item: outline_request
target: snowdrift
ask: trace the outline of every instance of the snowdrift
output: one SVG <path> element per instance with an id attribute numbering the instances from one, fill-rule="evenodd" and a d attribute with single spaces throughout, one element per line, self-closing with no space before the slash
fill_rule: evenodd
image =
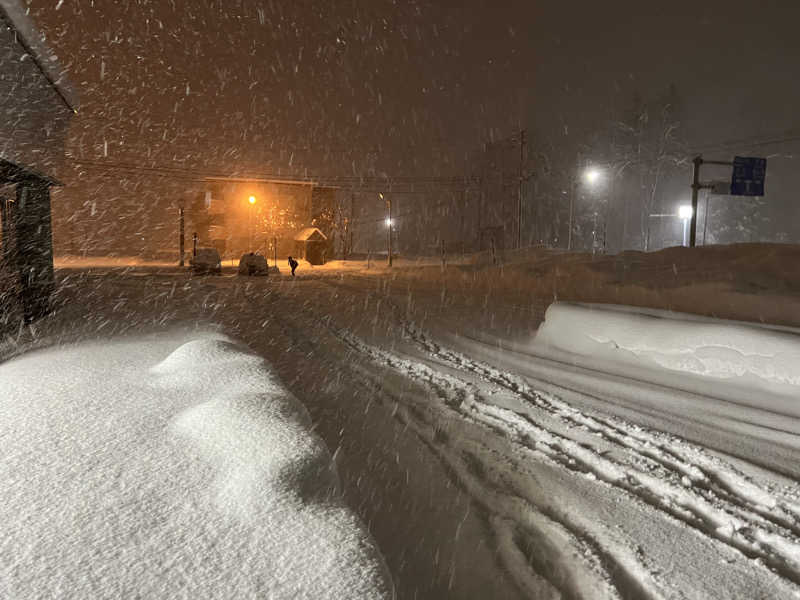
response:
<path id="1" fill-rule="evenodd" d="M 535 348 L 580 365 L 670 385 L 719 397 L 728 397 L 767 407 L 766 397 L 800 400 L 800 333 L 787 328 L 773 328 L 656 310 L 609 305 L 591 305 L 556 303 L 547 308 L 545 319 L 535 338 Z M 800 416 L 800 406 L 795 407 L 796 402 L 779 402 L 779 408 Z"/>
<path id="2" fill-rule="evenodd" d="M 0 470 L 4 482 L 0 498 L 0 520 L 4 525 L 0 555 L 0 598 L 184 597 L 189 598 L 387 598 L 393 591 L 380 554 L 356 516 L 339 499 L 337 477 L 328 450 L 311 429 L 306 410 L 274 378 L 262 360 L 221 336 L 195 334 L 66 347 L 28 354 L 0 366 Z"/>

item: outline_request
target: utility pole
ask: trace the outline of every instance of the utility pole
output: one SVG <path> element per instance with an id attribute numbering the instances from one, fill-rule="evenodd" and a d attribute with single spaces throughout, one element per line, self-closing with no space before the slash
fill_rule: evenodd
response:
<path id="1" fill-rule="evenodd" d="M 523 192 L 523 167 L 524 159 L 525 137 L 526 132 L 523 128 L 520 132 L 520 156 L 518 178 L 519 176 L 518 187 L 518 200 L 517 231 L 517 249 L 521 249 L 521 237 L 523 214 L 522 204 Z"/>
<path id="2" fill-rule="evenodd" d="M 195 231 L 193 234 L 193 257 L 197 256 L 198 235 Z"/>
<path id="3" fill-rule="evenodd" d="M 350 219 L 348 225 L 349 238 L 347 242 L 348 254 L 352 254 L 353 250 L 353 229 L 355 225 L 355 213 L 354 209 L 355 201 L 355 193 L 351 191 L 350 204 Z"/>
<path id="4" fill-rule="evenodd" d="M 481 164 L 481 174 L 477 206 L 477 213 L 476 217 L 478 244 L 477 250 L 479 253 L 482 249 L 482 213 L 484 205 L 484 200 L 486 177 L 486 169 L 485 162 L 487 159 L 485 149 Z"/>
<path id="5" fill-rule="evenodd" d="M 464 251 L 465 220 L 466 202 L 466 188 L 461 190 L 461 200 L 460 221 L 460 225 L 459 236 L 461 247 L 461 254 L 463 259 Z"/>
<path id="6" fill-rule="evenodd" d="M 179 266 L 185 266 L 184 256 L 185 252 L 185 232 L 184 209 L 184 204 L 182 199 L 179 205 L 179 254 L 180 252 L 179 261 Z"/>

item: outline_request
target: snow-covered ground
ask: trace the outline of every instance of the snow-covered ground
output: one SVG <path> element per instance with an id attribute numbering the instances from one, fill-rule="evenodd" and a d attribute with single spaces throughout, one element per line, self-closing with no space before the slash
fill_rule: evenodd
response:
<path id="1" fill-rule="evenodd" d="M 60 340 L 105 340 L 132 333 L 159 336 L 167 327 L 219 333 L 242 341 L 269 364 L 284 386 L 307 407 L 316 431 L 334 452 L 344 497 L 364 521 L 386 560 L 400 598 L 599 598 L 800 598 L 800 427 L 791 390 L 797 345 L 794 332 L 588 306 L 555 305 L 537 340 L 530 328 L 531 307 L 515 306 L 468 289 L 434 285 L 424 277 L 330 267 L 291 279 L 189 278 L 171 270 L 74 270 L 59 274 L 58 310 L 49 318 L 4 340 L 4 353 L 19 354 Z M 764 355 L 783 358 L 766 372 Z"/>
<path id="2" fill-rule="evenodd" d="M 0 493 L 0 521 L 4 524 L 0 548 L 0 598 L 255 598 L 390 598 L 392 585 L 377 548 L 358 519 L 339 499 L 337 475 L 323 441 L 314 433 L 306 410 L 277 380 L 262 359 L 223 336 L 202 332 L 173 333 L 91 342 L 32 352 L 0 366 L 0 470 L 4 484 Z"/>
<path id="3" fill-rule="evenodd" d="M 621 374 L 631 378 L 672 382 L 673 386 L 712 396 L 734 398 L 770 410 L 800 417 L 800 330 L 718 320 L 671 312 L 610 305 L 579 305 L 567 303 L 554 303 L 547 309 L 546 318 L 536 335 L 532 350 L 610 373 Z"/>
<path id="4" fill-rule="evenodd" d="M 432 393 L 424 402 L 398 401 L 404 417 L 444 462 L 487 513 L 504 563 L 530 597 L 566 595 L 589 598 L 644 597 L 800 597 L 800 488 L 796 483 L 673 434 L 640 426 L 632 421 L 571 405 L 564 397 L 538 389 L 519 376 L 440 345 L 412 326 L 407 328 L 407 339 L 427 355 L 427 360 L 409 359 L 409 352 L 391 352 L 363 342 L 345 332 L 341 334 L 346 343 L 373 362 L 419 382 Z"/>

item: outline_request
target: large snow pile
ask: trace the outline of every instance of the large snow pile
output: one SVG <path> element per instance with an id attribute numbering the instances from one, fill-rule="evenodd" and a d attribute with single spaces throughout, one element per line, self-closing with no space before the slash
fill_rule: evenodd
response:
<path id="1" fill-rule="evenodd" d="M 676 386 L 722 396 L 734 390 L 747 393 L 758 392 L 794 399 L 800 397 L 800 335 L 795 331 L 679 314 L 663 311 L 608 305 L 584 305 L 556 302 L 547 309 L 545 321 L 536 335 L 535 346 L 561 357 L 568 356 L 572 362 L 646 379 L 656 372 L 660 373 L 659 383 L 670 379 Z M 791 410 L 791 403 L 783 405 L 794 414 L 800 414 L 800 407 Z M 752 403 L 757 404 L 762 400 L 755 396 Z"/>
<path id="2" fill-rule="evenodd" d="M 263 361 L 221 336 L 196 334 L 90 344 L 34 352 L 0 366 L 0 468 L 3 484 L 0 494 L 0 598 L 168 598 L 379 598 L 392 596 L 389 578 L 378 551 L 356 516 L 338 499 L 336 474 L 326 447 L 312 431 L 306 411 L 272 376 Z"/>

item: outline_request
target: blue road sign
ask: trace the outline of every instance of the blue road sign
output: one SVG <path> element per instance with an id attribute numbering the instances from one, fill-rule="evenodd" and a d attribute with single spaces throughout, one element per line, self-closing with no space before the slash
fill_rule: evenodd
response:
<path id="1" fill-rule="evenodd" d="M 731 195 L 750 196 L 764 196 L 764 192 L 767 160 L 765 158 L 747 157 L 738 157 L 734 157 L 731 187 Z"/>

